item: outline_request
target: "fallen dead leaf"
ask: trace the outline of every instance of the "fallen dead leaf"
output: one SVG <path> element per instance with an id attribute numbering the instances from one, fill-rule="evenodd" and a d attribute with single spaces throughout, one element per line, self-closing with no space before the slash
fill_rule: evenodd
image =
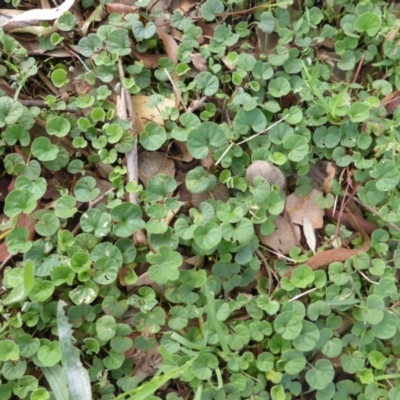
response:
<path id="1" fill-rule="evenodd" d="M 308 217 L 314 230 L 323 227 L 323 222 L 324 210 L 318 207 L 315 199 L 318 195 L 322 195 L 321 191 L 313 189 L 309 195 L 303 198 L 297 197 L 294 192 L 288 196 L 286 202 L 286 211 L 290 216 L 292 222 L 299 225 L 303 225 L 303 218 Z"/>
<path id="2" fill-rule="evenodd" d="M 148 179 L 149 179 L 161 173 L 174 177 L 175 175 L 175 165 L 173 161 L 167 157 L 165 153 L 159 152 L 149 152 L 145 151 L 140 154 L 138 158 L 139 170 L 139 177 L 142 182 L 146 187 Z"/>
<path id="3" fill-rule="evenodd" d="M 271 235 L 267 236 L 261 235 L 259 225 L 256 225 L 256 230 L 258 234 L 260 241 L 265 245 L 285 255 L 289 253 L 290 249 L 295 246 L 299 243 L 300 233 L 300 229 L 297 225 L 293 225 L 284 217 L 278 216 L 274 222 L 275 226 L 275 230 Z"/>
<path id="4" fill-rule="evenodd" d="M 262 177 L 272 185 L 276 185 L 280 187 L 282 191 L 286 192 L 286 179 L 281 170 L 277 167 L 268 162 L 260 160 L 256 160 L 247 167 L 246 172 L 246 178 L 249 184 L 253 184 L 254 179 L 259 176 Z"/>
<path id="5" fill-rule="evenodd" d="M 306 216 L 304 217 L 303 218 L 303 230 L 306 241 L 309 247 L 315 255 L 316 245 L 316 239 L 315 232 L 312 226 L 310 219 Z"/>
<path id="6" fill-rule="evenodd" d="M 43 21 L 47 21 L 54 20 L 58 18 L 65 12 L 69 10 L 74 4 L 75 0 L 66 0 L 59 6 L 54 8 L 48 9 L 36 9 L 30 10 L 14 16 L 9 20 L 1 25 L 2 26 L 14 22 L 28 22 L 36 20 Z"/>
<path id="7" fill-rule="evenodd" d="M 178 9 L 184 14 L 185 14 L 190 11 L 193 7 L 195 7 L 198 2 L 197 0 L 182 0 L 179 5 L 179 7 Z"/>
<path id="8" fill-rule="evenodd" d="M 208 69 L 207 64 L 205 58 L 199 53 L 193 53 L 192 55 L 191 53 L 191 58 L 193 66 L 199 71 L 201 72 L 209 70 Z"/>
<path id="9" fill-rule="evenodd" d="M 207 192 L 198 194 L 191 194 L 191 203 L 193 207 L 199 207 L 200 204 L 210 198 L 217 200 L 221 200 L 222 202 L 226 202 L 229 200 L 230 196 L 229 192 L 225 185 L 221 184 L 223 183 L 218 182 L 217 184 L 211 192 Z"/>
<path id="10" fill-rule="evenodd" d="M 186 142 L 175 140 L 173 143 L 178 147 L 181 154 L 178 155 L 173 157 L 171 157 L 175 159 L 184 162 L 190 162 L 193 160 L 193 156 L 190 153 L 187 148 L 187 142 Z"/>
<path id="11" fill-rule="evenodd" d="M 136 116 L 136 129 L 138 133 L 143 132 L 145 128 L 145 125 L 149 122 L 154 122 L 160 125 L 164 125 L 164 121 L 159 112 L 168 107 L 174 107 L 176 103 L 172 100 L 165 98 L 163 103 L 159 103 L 156 109 L 151 109 L 147 107 L 149 103 L 149 96 L 133 96 L 132 101 Z"/>

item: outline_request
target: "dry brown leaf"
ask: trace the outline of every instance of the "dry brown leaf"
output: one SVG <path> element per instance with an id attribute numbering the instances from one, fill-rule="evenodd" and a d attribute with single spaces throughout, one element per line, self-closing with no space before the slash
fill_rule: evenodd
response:
<path id="1" fill-rule="evenodd" d="M 115 12 L 121 14 L 129 14 L 137 12 L 138 8 L 134 6 L 113 2 L 115 3 L 109 3 L 105 5 L 109 12 L 111 13 Z"/>
<path id="2" fill-rule="evenodd" d="M 272 185 L 276 185 L 280 187 L 282 191 L 286 191 L 286 179 L 281 170 L 277 167 L 268 162 L 260 160 L 256 160 L 247 167 L 246 172 L 246 178 L 249 184 L 253 184 L 254 179 L 259 176 L 263 178 L 267 181 Z"/>
<path id="3" fill-rule="evenodd" d="M 136 116 L 136 129 L 138 133 L 143 132 L 145 128 L 145 125 L 149 122 L 154 122 L 160 125 L 164 125 L 164 121 L 159 112 L 168 107 L 174 107 L 176 103 L 172 100 L 165 98 L 163 103 L 159 103 L 156 109 L 150 109 L 146 106 L 149 104 L 149 96 L 132 96 L 132 101 Z"/>
<path id="4" fill-rule="evenodd" d="M 316 239 L 315 232 L 312 226 L 310 219 L 306 216 L 303 219 L 303 230 L 306 241 L 309 247 L 315 255 L 316 243 Z"/>
<path id="5" fill-rule="evenodd" d="M 327 175 L 323 183 L 323 192 L 327 194 L 332 192 L 332 183 L 336 175 L 336 169 L 335 165 L 331 162 L 328 162 L 325 170 Z"/>
<path id="6" fill-rule="evenodd" d="M 193 8 L 195 7 L 198 2 L 197 0 L 182 0 L 179 5 L 179 7 L 178 9 L 184 14 L 185 14 Z"/>
<path id="7" fill-rule="evenodd" d="M 93 11 L 85 21 L 82 25 L 82 31 L 85 36 L 89 28 L 93 22 L 97 21 L 99 22 L 103 20 L 103 15 L 105 12 L 102 5 L 98 5 Z"/>
<path id="8" fill-rule="evenodd" d="M 193 53 L 192 55 L 191 53 L 191 58 L 193 65 L 198 71 L 203 72 L 208 70 L 207 64 L 205 58 L 199 53 Z"/>
<path id="9" fill-rule="evenodd" d="M 323 195 L 321 191 L 313 189 L 309 195 L 303 198 L 297 197 L 294 192 L 288 196 L 286 202 L 286 211 L 290 216 L 292 222 L 299 225 L 303 225 L 303 218 L 308 217 L 314 230 L 323 227 L 323 222 L 324 210 L 320 209 L 317 205 L 315 198 L 319 195 Z"/>
<path id="10" fill-rule="evenodd" d="M 132 54 L 137 60 L 142 62 L 145 67 L 150 69 L 154 69 L 158 68 L 159 64 L 158 65 L 159 60 L 163 57 L 165 57 L 165 54 L 158 54 L 144 53 L 140 53 L 136 50 L 136 46 L 132 41 L 131 46 Z"/>
<path id="11" fill-rule="evenodd" d="M 182 153 L 179 155 L 171 158 L 184 162 L 190 162 L 193 160 L 193 156 L 190 153 L 187 148 L 187 142 L 186 142 L 175 140 L 174 143 L 179 149 L 179 151 Z"/>
<path id="12" fill-rule="evenodd" d="M 229 191 L 226 187 L 226 186 L 219 182 L 217 184 L 211 192 L 207 192 L 198 194 L 191 194 L 191 203 L 193 207 L 199 207 L 200 204 L 204 201 L 211 198 L 217 200 L 221 200 L 222 202 L 226 202 L 229 200 L 230 196 Z"/>
<path id="13" fill-rule="evenodd" d="M 28 235 L 27 239 L 31 241 L 34 239 L 35 235 L 35 225 L 31 217 L 23 213 L 22 213 L 18 215 L 16 226 L 21 227 L 25 227 L 28 231 Z M 4 261 L 10 257 L 6 243 L 4 242 L 0 244 L 0 262 Z"/>
<path id="14" fill-rule="evenodd" d="M 141 382 L 150 376 L 153 376 L 161 366 L 163 359 L 158 350 L 158 346 L 156 346 L 147 352 L 140 350 L 137 353 L 137 360 L 138 360 L 133 376 L 140 382 Z"/>
<path id="15" fill-rule="evenodd" d="M 209 152 L 205 158 L 201 160 L 201 164 L 208 172 L 214 164 L 215 162 L 213 158 L 213 157 L 210 152 Z"/>
<path id="16" fill-rule="evenodd" d="M 142 182 L 146 187 L 148 179 L 152 178 L 158 174 L 162 173 L 174 177 L 175 175 L 175 165 L 173 161 L 167 157 L 165 153 L 159 152 L 149 152 L 145 151 L 140 154 L 138 158 L 139 170 L 139 177 Z"/>
<path id="17" fill-rule="evenodd" d="M 256 225 L 256 230 L 258 234 L 260 241 L 265 245 L 285 255 L 289 253 L 290 249 L 298 244 L 300 236 L 300 228 L 296 225 L 292 226 L 290 222 L 285 218 L 279 215 L 274 222 L 275 226 L 274 232 L 270 236 L 265 236 L 260 233 L 259 225 Z"/>
<path id="18" fill-rule="evenodd" d="M 48 9 L 36 9 L 30 10 L 14 16 L 4 24 L 2 26 L 9 23 L 18 22 L 30 22 L 36 20 L 43 21 L 47 21 L 54 20 L 58 18 L 65 12 L 69 10 L 74 4 L 75 0 L 66 0 L 59 6 L 54 8 Z"/>

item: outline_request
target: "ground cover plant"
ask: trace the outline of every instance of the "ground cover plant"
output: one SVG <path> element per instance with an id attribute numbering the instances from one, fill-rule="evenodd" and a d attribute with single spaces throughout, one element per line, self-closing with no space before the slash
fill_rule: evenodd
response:
<path id="1" fill-rule="evenodd" d="M 400 399 L 400 330 L 398 281 L 400 222 L 400 132 L 400 10 L 397 2 L 334 0 L 265 1 L 205 0 L 113 2 L 91 0 L 56 2 L 10 0 L 3 3 L 0 15 L 0 199 L 1 205 L 0 398 L 41 400 L 124 399 L 217 399 L 319 399 Z"/>

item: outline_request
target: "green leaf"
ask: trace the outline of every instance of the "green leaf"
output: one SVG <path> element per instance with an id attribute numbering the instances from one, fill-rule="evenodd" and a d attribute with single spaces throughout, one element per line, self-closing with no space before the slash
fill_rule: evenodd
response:
<path id="1" fill-rule="evenodd" d="M 96 331 L 99 338 L 102 341 L 108 342 L 110 340 L 116 335 L 117 325 L 114 317 L 110 315 L 105 315 L 96 320 Z"/>
<path id="2" fill-rule="evenodd" d="M 51 80 L 55 87 L 60 88 L 64 86 L 65 84 L 69 82 L 69 80 L 67 77 L 67 71 L 63 69 L 59 68 L 61 69 L 55 69 L 51 74 Z"/>
<path id="3" fill-rule="evenodd" d="M 127 237 L 140 230 L 144 228 L 144 222 L 141 218 L 142 214 L 141 210 L 138 206 L 128 203 L 123 203 L 113 208 L 111 212 L 111 217 L 119 223 L 114 226 L 114 233 L 118 236 L 123 238 Z"/>
<path id="4" fill-rule="evenodd" d="M 175 179 L 168 175 L 164 174 L 159 174 L 153 178 L 150 178 L 147 183 L 147 197 L 150 202 L 154 202 L 158 201 L 163 200 L 168 197 L 169 193 L 171 193 L 176 189 L 177 185 Z"/>
<path id="5" fill-rule="evenodd" d="M 212 190 L 215 186 L 217 182 L 215 175 L 209 173 L 207 174 L 202 166 L 198 166 L 188 172 L 185 179 L 185 183 L 188 190 L 192 193 L 197 194 L 207 192 Z"/>
<path id="6" fill-rule="evenodd" d="M 202 90 L 205 96 L 210 96 L 214 95 L 217 91 L 219 87 L 219 82 L 216 76 L 211 74 L 210 72 L 204 71 L 197 75 L 194 81 L 198 90 Z"/>
<path id="7" fill-rule="evenodd" d="M 54 291 L 54 285 L 51 281 L 44 280 L 37 278 L 38 279 L 34 279 L 34 280 L 32 288 L 29 293 L 29 297 L 32 301 L 43 302 L 50 298 Z"/>
<path id="8" fill-rule="evenodd" d="M 221 127 L 215 123 L 211 122 L 204 122 L 198 127 L 194 129 L 189 133 L 187 141 L 187 146 L 189 151 L 194 157 L 198 159 L 202 159 L 206 158 L 209 152 L 222 147 L 226 144 L 225 134 Z"/>
<path id="9" fill-rule="evenodd" d="M 400 171 L 396 167 L 391 160 L 384 159 L 380 161 L 374 169 L 370 171 L 370 177 L 377 179 L 376 187 L 379 191 L 386 192 L 393 189 L 397 186 L 400 181 Z"/>
<path id="10" fill-rule="evenodd" d="M 341 60 L 337 63 L 337 67 L 344 71 L 349 71 L 353 70 L 355 66 L 356 60 L 354 53 L 354 52 L 347 50 L 341 56 Z"/>
<path id="11" fill-rule="evenodd" d="M 307 371 L 305 378 L 310 387 L 315 390 L 323 390 L 328 387 L 328 386 L 332 381 L 334 377 L 335 372 L 332 364 L 329 360 L 321 359 L 316 362 L 314 367 Z"/>
<path id="12" fill-rule="evenodd" d="M 150 21 L 145 25 L 140 21 L 135 21 L 132 26 L 132 28 L 133 34 L 136 39 L 136 40 L 141 41 L 145 39 L 149 39 L 153 37 L 155 35 L 156 31 L 156 26 L 154 22 Z"/>
<path id="13" fill-rule="evenodd" d="M 278 98 L 282 97 L 286 95 L 290 92 L 291 88 L 289 81 L 284 78 L 280 77 L 270 81 L 268 88 L 268 92 L 274 97 Z"/>
<path id="14" fill-rule="evenodd" d="M 28 131 L 21 126 L 19 125 L 9 125 L 5 131 L 4 134 L 4 138 L 7 144 L 10 146 L 14 145 L 18 140 L 22 146 L 26 146 L 29 145 L 30 141 L 30 136 Z"/>
<path id="15" fill-rule="evenodd" d="M 384 316 L 385 303 L 382 297 L 375 295 L 370 295 L 367 299 L 366 304 L 366 308 L 367 308 L 365 317 L 367 322 L 372 325 L 376 325 L 378 324 L 383 320 Z"/>
<path id="16" fill-rule="evenodd" d="M 112 53 L 116 53 L 120 56 L 129 55 L 132 51 L 127 30 L 115 29 L 110 33 L 106 42 L 106 46 L 108 50 Z"/>
<path id="17" fill-rule="evenodd" d="M 55 341 L 46 341 L 46 343 L 44 344 L 38 349 L 37 356 L 40 362 L 46 367 L 51 367 L 57 364 L 61 359 L 61 351 L 59 342 Z"/>
<path id="18" fill-rule="evenodd" d="M 6 361 L 3 365 L 1 372 L 4 377 L 5 378 L 9 381 L 13 380 L 17 380 L 21 378 L 25 374 L 27 367 L 27 362 L 25 361 L 20 361 L 15 363 L 10 361 Z"/>
<path id="19" fill-rule="evenodd" d="M 60 226 L 60 221 L 55 214 L 51 213 L 45 213 L 36 224 L 35 227 L 35 231 L 40 235 L 45 237 L 50 236 L 57 232 Z"/>
<path id="20" fill-rule="evenodd" d="M 0 361 L 6 361 L 10 360 L 13 361 L 17 361 L 19 358 L 19 349 L 17 345 L 12 341 L 7 339 L 3 340 L 0 340 Z"/>
<path id="21" fill-rule="evenodd" d="M 3 305 L 10 305 L 25 300 L 27 296 L 28 296 L 34 285 L 34 278 L 35 266 L 33 262 L 29 260 L 25 264 L 23 268 L 23 276 L 22 285 L 18 285 L 15 287 L 13 289 L 6 298 L 3 299 Z"/>
<path id="22" fill-rule="evenodd" d="M 96 181 L 94 178 L 90 177 L 86 177 L 79 180 L 74 187 L 74 193 L 76 197 L 77 201 L 86 202 L 93 200 L 100 194 L 100 189 L 96 188 Z"/>
<path id="23" fill-rule="evenodd" d="M 88 372 L 82 365 L 79 356 L 79 351 L 72 345 L 72 331 L 63 309 L 66 303 L 59 300 L 57 308 L 57 325 L 64 371 L 68 385 L 69 400 L 79 400 L 83 398 L 90 400 L 92 399 L 92 394 L 90 381 Z"/>
<path id="24" fill-rule="evenodd" d="M 209 379 L 212 375 L 212 370 L 218 368 L 218 359 L 212 354 L 208 353 L 208 354 L 199 355 L 194 361 L 192 366 L 192 370 L 194 374 L 198 379 L 205 380 Z"/>
<path id="25" fill-rule="evenodd" d="M 255 109 L 248 111 L 243 110 L 245 109 L 240 109 L 235 118 L 233 122 L 233 125 L 236 131 L 242 135 L 246 135 L 249 131 L 251 129 L 258 133 L 264 131 L 267 125 L 267 121 L 265 115 L 257 108 L 253 108 Z"/>
<path id="26" fill-rule="evenodd" d="M 93 53 L 95 53 L 101 50 L 102 46 L 102 41 L 99 36 L 93 33 L 91 33 L 86 36 L 80 39 L 78 46 L 81 53 L 84 57 L 89 57 L 93 55 Z"/>
<path id="27" fill-rule="evenodd" d="M 26 214 L 30 214 L 36 207 L 37 203 L 33 193 L 27 190 L 21 190 L 15 189 L 8 194 L 6 198 L 5 203 L 4 211 L 7 216 L 12 217 L 16 216 L 22 212 Z"/>
<path id="28" fill-rule="evenodd" d="M 145 125 L 145 131 L 140 134 L 140 142 L 143 147 L 148 150 L 153 151 L 159 149 L 165 142 L 167 138 L 167 135 L 165 131 L 161 126 L 156 123 L 151 122 Z"/>
<path id="29" fill-rule="evenodd" d="M 200 9 L 201 14 L 205 20 L 210 22 L 214 20 L 217 14 L 220 14 L 224 12 L 224 7 L 223 3 L 219 0 L 206 0 L 206 2 L 202 4 L 201 8 Z"/>
<path id="30" fill-rule="evenodd" d="M 3 95 L 0 99 L 0 127 L 4 127 L 5 125 L 9 125 L 16 124 L 20 119 L 24 113 L 24 109 L 23 105 L 19 102 Z"/>
<path id="31" fill-rule="evenodd" d="M 151 279 L 161 285 L 171 281 L 177 280 L 179 276 L 179 268 L 182 264 L 183 260 L 182 256 L 177 252 L 172 250 L 168 247 L 162 245 L 157 253 L 149 253 L 146 255 L 146 259 L 151 265 L 148 272 Z"/>
<path id="32" fill-rule="evenodd" d="M 62 137 L 66 136 L 69 132 L 71 128 L 71 124 L 70 123 L 66 118 L 60 117 L 55 117 L 48 121 L 46 126 L 46 130 L 49 135 L 54 135 L 58 137 Z"/>
<path id="33" fill-rule="evenodd" d="M 56 159 L 59 152 L 59 148 L 55 145 L 51 144 L 50 140 L 46 137 L 39 137 L 34 140 L 31 146 L 31 150 L 34 157 L 41 161 L 51 161 Z"/>
<path id="34" fill-rule="evenodd" d="M 348 373 L 353 374 L 354 374 L 364 368 L 365 363 L 365 359 L 363 355 L 360 351 L 355 351 L 351 354 L 342 354 L 341 358 L 341 362 L 343 370 Z"/>
<path id="35" fill-rule="evenodd" d="M 267 34 L 269 34 L 273 32 L 275 28 L 275 19 L 271 12 L 263 12 L 260 17 L 260 22 L 258 22 L 258 26 L 260 30 Z"/>
<path id="36" fill-rule="evenodd" d="M 201 226 L 196 227 L 193 233 L 194 238 L 198 246 L 206 251 L 215 248 L 220 242 L 222 238 L 222 232 L 220 226 L 212 222 L 208 222 Z"/>
<path id="37" fill-rule="evenodd" d="M 17 177 L 15 184 L 15 188 L 18 189 L 31 191 L 34 195 L 35 196 L 35 200 L 40 200 L 46 192 L 47 186 L 46 180 L 43 178 L 38 178 L 34 180 L 29 179 L 27 176 L 22 175 Z"/>
<path id="38" fill-rule="evenodd" d="M 256 365 L 257 365 L 257 369 L 263 372 L 267 372 L 273 369 L 274 367 L 274 357 L 271 353 L 265 352 L 262 353 L 258 355 Z"/>
<path id="39" fill-rule="evenodd" d="M 373 37 L 377 35 L 381 26 L 381 20 L 379 15 L 375 13 L 371 12 L 366 12 L 359 16 L 355 22 L 354 27 L 357 31 L 362 33 L 366 32 L 369 36 Z"/>
<path id="40" fill-rule="evenodd" d="M 368 119 L 370 114 L 369 111 L 370 107 L 367 105 L 363 103 L 359 102 L 354 102 L 349 108 L 349 116 L 352 122 L 356 123 L 361 122 L 362 122 Z"/>
<path id="41" fill-rule="evenodd" d="M 289 311 L 286 311 L 277 316 L 274 322 L 274 327 L 277 333 L 279 333 L 284 339 L 288 340 L 292 340 L 296 338 L 301 333 L 302 327 L 302 321 L 300 317 L 294 313 Z"/>
<path id="42" fill-rule="evenodd" d="M 24 253 L 28 251 L 32 246 L 32 242 L 28 239 L 29 235 L 29 230 L 24 227 L 15 227 L 7 236 L 5 241 L 7 246 L 8 252 L 11 254 Z"/>

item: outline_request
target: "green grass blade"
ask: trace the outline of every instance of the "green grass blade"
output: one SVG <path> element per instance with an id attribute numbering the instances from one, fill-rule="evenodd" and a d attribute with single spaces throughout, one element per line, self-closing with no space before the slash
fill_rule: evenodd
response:
<path id="1" fill-rule="evenodd" d="M 57 309 L 57 322 L 59 338 L 62 355 L 63 366 L 68 385 L 69 395 L 69 400 L 92 400 L 91 386 L 88 372 L 82 365 L 79 354 L 79 351 L 72 345 L 72 331 L 63 308 L 66 303 L 62 301 L 59 301 Z"/>
<path id="2" fill-rule="evenodd" d="M 60 364 L 56 364 L 55 366 L 51 367 L 41 367 L 42 371 L 56 399 L 57 400 L 69 400 L 67 383 L 63 369 Z"/>

